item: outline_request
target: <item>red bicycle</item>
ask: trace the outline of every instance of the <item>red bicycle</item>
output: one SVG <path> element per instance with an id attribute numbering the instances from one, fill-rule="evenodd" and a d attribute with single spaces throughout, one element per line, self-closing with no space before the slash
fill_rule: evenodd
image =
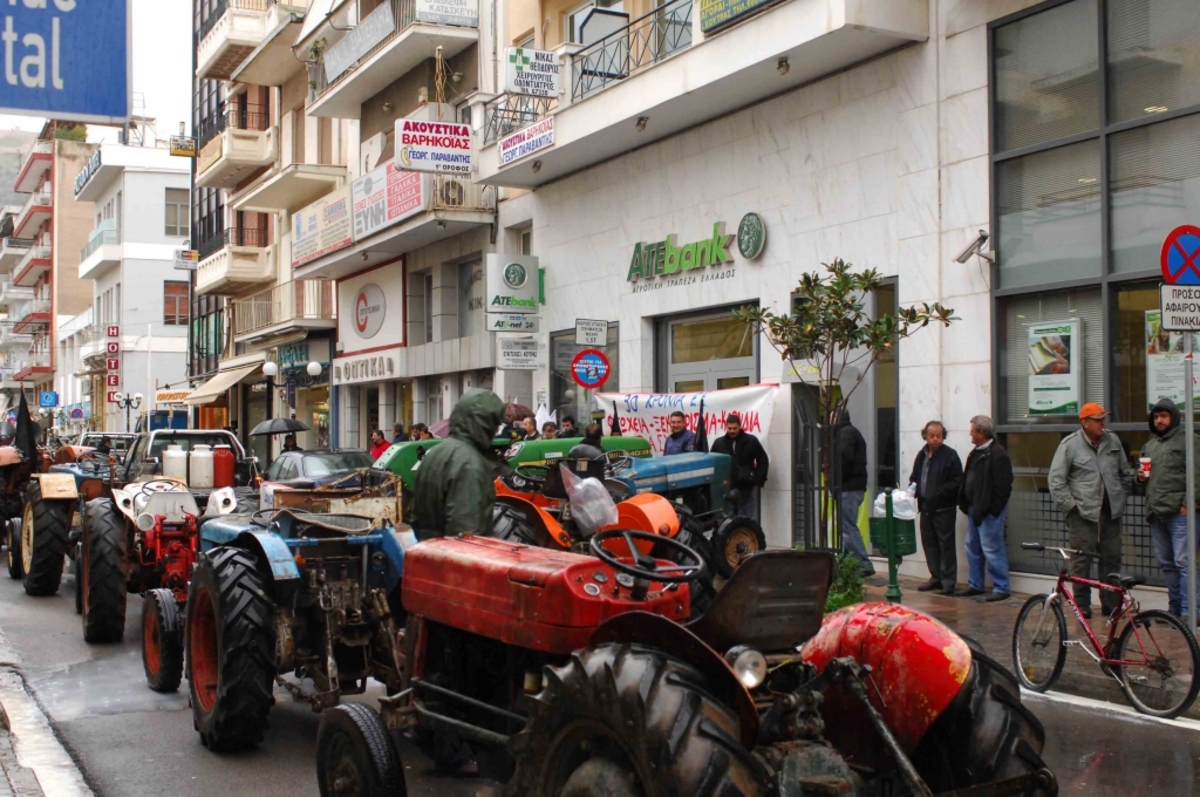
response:
<path id="1" fill-rule="evenodd" d="M 1018 614 L 1013 636 L 1013 659 L 1017 677 L 1026 688 L 1039 692 L 1047 691 L 1061 674 L 1069 646 L 1077 646 L 1094 659 L 1104 672 L 1115 679 L 1132 705 L 1143 714 L 1174 719 L 1191 706 L 1200 690 L 1200 647 L 1184 623 L 1169 613 L 1157 610 L 1142 611 L 1129 590 L 1145 582 L 1144 577 L 1110 574 L 1105 582 L 1069 575 L 1068 564 L 1075 555 L 1097 560 L 1099 555 L 1079 550 L 1046 546 L 1040 543 L 1021 543 L 1024 550 L 1060 552 L 1064 561 L 1053 593 L 1032 596 Z M 1119 596 L 1120 604 L 1107 619 L 1107 639 L 1103 644 L 1081 611 L 1071 591 L 1065 588 L 1067 583 L 1084 585 Z M 1065 600 L 1088 635 L 1086 641 L 1069 639 L 1062 604 Z"/>

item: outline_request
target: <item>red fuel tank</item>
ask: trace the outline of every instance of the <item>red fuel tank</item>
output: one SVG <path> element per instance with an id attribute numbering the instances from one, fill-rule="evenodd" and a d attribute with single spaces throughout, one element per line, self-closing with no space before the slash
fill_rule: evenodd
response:
<path id="1" fill-rule="evenodd" d="M 231 447 L 227 445 L 218 445 L 214 447 L 213 458 L 214 479 L 213 488 L 235 487 L 235 471 L 236 459 Z"/>

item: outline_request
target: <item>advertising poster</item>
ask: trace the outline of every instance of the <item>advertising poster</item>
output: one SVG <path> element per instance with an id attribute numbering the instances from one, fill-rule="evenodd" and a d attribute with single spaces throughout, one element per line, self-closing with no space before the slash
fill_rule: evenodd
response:
<path id="1" fill-rule="evenodd" d="M 387 227 L 424 210 L 423 179 L 419 173 L 397 170 L 393 163 L 387 163 L 353 182 L 351 188 L 353 208 L 353 237 L 356 243 Z"/>
<path id="2" fill-rule="evenodd" d="M 416 0 L 416 17 L 419 22 L 457 26 L 478 27 L 478 0 Z"/>
<path id="3" fill-rule="evenodd" d="M 463 124 L 425 121 L 410 119 L 396 119 L 395 126 L 396 165 L 401 170 L 463 174 L 470 174 L 473 166 L 472 139 L 470 126 Z"/>
<path id="4" fill-rule="evenodd" d="M 664 442 L 670 433 L 669 418 L 675 410 L 684 413 L 688 429 L 695 431 L 698 427 L 701 401 L 704 402 L 705 426 L 709 443 L 725 433 L 725 416 L 735 411 L 741 419 L 743 430 L 753 434 L 763 441 L 770 430 L 773 397 L 778 386 L 771 383 L 715 391 L 691 393 L 596 393 L 595 397 L 605 412 L 604 433 L 609 434 L 615 408 L 622 434 L 641 437 L 649 442 L 655 455 L 662 455 Z"/>
<path id="5" fill-rule="evenodd" d="M 292 265 L 296 268 L 352 243 L 350 203 L 350 187 L 348 185 L 329 194 L 293 215 L 293 232 Z"/>
<path id="6" fill-rule="evenodd" d="M 1080 356 L 1081 326 L 1077 319 L 1029 325 L 1028 331 L 1028 349 L 1029 363 L 1028 398 L 1030 415 L 1077 415 L 1081 406 L 1081 375 L 1083 364 Z"/>
<path id="7" fill-rule="evenodd" d="M 1170 399 L 1182 408 L 1185 398 L 1184 333 L 1164 330 L 1161 324 L 1161 310 L 1145 310 L 1146 382 L 1147 412 L 1161 399 Z M 1194 399 L 1194 404 L 1200 407 L 1200 393 Z"/>

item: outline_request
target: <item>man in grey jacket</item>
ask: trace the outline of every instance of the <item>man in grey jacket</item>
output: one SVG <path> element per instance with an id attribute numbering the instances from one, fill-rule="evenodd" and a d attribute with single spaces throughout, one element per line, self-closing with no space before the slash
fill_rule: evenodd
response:
<path id="1" fill-rule="evenodd" d="M 1099 554 L 1099 579 L 1118 571 L 1121 564 L 1121 518 L 1135 476 L 1117 435 L 1105 429 L 1106 411 L 1098 403 L 1086 403 L 1080 413 L 1081 429 L 1063 439 L 1054 456 L 1048 476 L 1050 496 L 1066 516 L 1070 547 Z M 1075 583 L 1071 588 L 1084 616 L 1091 618 L 1091 589 Z M 1072 574 L 1088 579 L 1091 559 L 1077 556 L 1071 563 Z M 1111 593 L 1101 592 L 1101 607 L 1109 615 L 1117 606 L 1118 600 Z"/>

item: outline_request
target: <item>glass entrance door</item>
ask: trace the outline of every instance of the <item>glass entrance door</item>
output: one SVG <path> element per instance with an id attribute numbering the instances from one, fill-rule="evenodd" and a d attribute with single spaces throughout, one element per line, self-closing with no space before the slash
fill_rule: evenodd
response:
<path id="1" fill-rule="evenodd" d="M 710 391 L 750 385 L 757 381 L 757 354 L 755 337 L 747 327 L 727 312 L 676 320 L 666 321 L 667 365 L 667 390 L 680 393 Z"/>

